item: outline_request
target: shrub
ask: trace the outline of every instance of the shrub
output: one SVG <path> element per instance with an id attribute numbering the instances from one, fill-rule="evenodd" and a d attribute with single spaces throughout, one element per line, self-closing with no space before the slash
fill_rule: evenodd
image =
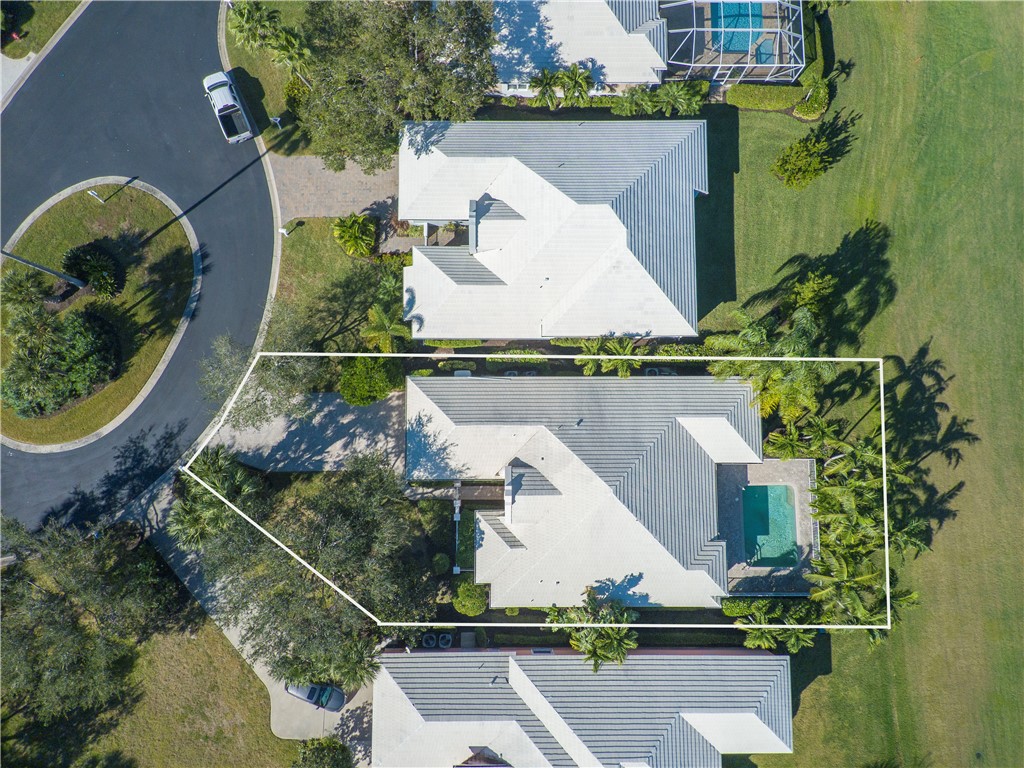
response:
<path id="1" fill-rule="evenodd" d="M 386 397 L 390 392 L 400 388 L 404 382 L 403 372 L 400 361 L 395 358 L 367 357 L 366 356 L 345 359 L 342 365 L 338 388 L 339 393 L 347 403 L 357 406 L 369 405 Z"/>
<path id="2" fill-rule="evenodd" d="M 758 599 L 752 598 L 724 598 L 721 604 L 724 615 L 730 617 L 744 617 L 749 615 L 754 611 L 756 603 Z"/>
<path id="3" fill-rule="evenodd" d="M 488 637 L 485 629 L 481 627 L 475 627 L 474 632 L 477 647 L 488 647 Z"/>
<path id="4" fill-rule="evenodd" d="M 511 617 L 518 616 L 520 611 L 519 607 L 507 607 L 505 610 L 506 615 Z"/>
<path id="5" fill-rule="evenodd" d="M 335 239 L 348 255 L 359 258 L 367 258 L 372 255 L 377 240 L 377 224 L 376 219 L 367 214 L 353 213 L 346 217 L 336 219 L 333 225 L 332 232 Z"/>
<path id="6" fill-rule="evenodd" d="M 554 346 L 562 347 L 579 348 L 583 345 L 583 338 L 554 338 L 550 339 L 550 343 Z"/>
<path id="7" fill-rule="evenodd" d="M 334 737 L 324 737 L 305 740 L 301 742 L 297 759 L 292 764 L 292 768 L 353 768 L 354 764 L 350 748 Z"/>
<path id="8" fill-rule="evenodd" d="M 520 349 L 509 349 L 503 351 L 503 355 L 488 356 L 485 361 L 485 366 L 488 371 L 495 372 L 511 366 L 537 368 L 541 369 L 547 367 L 547 360 L 534 350 Z"/>
<path id="9" fill-rule="evenodd" d="M 469 577 L 459 583 L 453 602 L 453 607 L 460 613 L 469 617 L 477 616 L 487 611 L 489 590 L 487 585 L 474 583 Z"/>
<path id="10" fill-rule="evenodd" d="M 482 346 L 483 340 L 465 339 L 456 339 L 452 340 L 436 339 L 428 339 L 421 342 L 426 346 L 440 348 L 449 348 L 453 349 L 475 347 Z"/>
<path id="11" fill-rule="evenodd" d="M 124 286 L 125 274 L 119 262 L 109 253 L 95 242 L 77 246 L 66 251 L 62 259 L 62 269 L 69 274 L 84 281 L 90 285 L 96 294 L 105 297 L 112 297 L 118 294 Z"/>
<path id="12" fill-rule="evenodd" d="M 805 120 L 816 120 L 821 117 L 828 108 L 830 102 L 829 85 L 828 81 L 820 80 L 810 90 L 806 98 L 797 104 L 793 110 L 793 114 Z"/>
<path id="13" fill-rule="evenodd" d="M 432 375 L 435 370 L 428 368 L 425 369 L 417 369 L 413 371 L 408 375 L 412 376 L 416 376 L 423 377 Z"/>
<path id="14" fill-rule="evenodd" d="M 476 363 L 472 361 L 458 360 L 443 360 L 438 365 L 438 369 L 444 371 L 466 370 L 475 371 L 477 367 Z"/>
<path id="15" fill-rule="evenodd" d="M 293 115 L 298 115 L 302 107 L 311 94 L 311 91 L 301 79 L 293 75 L 284 88 L 284 96 L 286 107 Z"/>
<path id="16" fill-rule="evenodd" d="M 506 96 L 501 98 L 500 103 L 504 106 L 512 108 L 515 108 L 519 106 L 519 99 L 514 96 Z"/>
<path id="17" fill-rule="evenodd" d="M 438 552 L 432 559 L 432 570 L 434 574 L 440 576 L 445 574 L 451 572 L 451 559 L 447 554 Z"/>
<path id="18" fill-rule="evenodd" d="M 590 104 L 589 106 L 596 108 L 610 108 L 614 106 L 620 97 L 616 95 L 600 95 L 591 97 Z"/>
<path id="19" fill-rule="evenodd" d="M 670 356 L 689 357 L 706 356 L 712 354 L 703 344 L 666 343 L 657 345 L 652 355 L 661 356 Z"/>
<path id="20" fill-rule="evenodd" d="M 749 109 L 771 111 L 783 111 L 794 107 L 806 94 L 806 88 L 799 86 L 760 85 L 741 83 L 730 87 L 726 93 L 726 103 L 741 109 Z"/>
<path id="21" fill-rule="evenodd" d="M 828 141 L 816 138 L 811 134 L 793 143 L 782 152 L 771 168 L 772 173 L 781 180 L 786 187 L 794 189 L 803 189 L 827 171 L 826 156 L 829 149 Z"/>
<path id="22" fill-rule="evenodd" d="M 40 306 L 19 308 L 8 318 L 7 333 L 12 349 L 0 386 L 0 398 L 20 416 L 31 417 L 52 413 L 73 400 L 91 394 L 95 387 L 112 379 L 117 371 L 120 355 L 116 334 L 105 319 L 91 311 L 73 311 L 62 317 L 51 315 Z"/>

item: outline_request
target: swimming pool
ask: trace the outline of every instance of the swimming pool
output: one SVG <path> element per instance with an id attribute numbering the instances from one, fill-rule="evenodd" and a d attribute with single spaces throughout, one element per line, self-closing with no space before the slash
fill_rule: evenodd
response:
<path id="1" fill-rule="evenodd" d="M 787 485 L 771 485 L 767 486 L 749 486 L 742 491 L 745 553 L 748 565 L 758 567 L 782 567 L 795 565 L 799 559 L 796 536 L 795 496 L 792 488 Z"/>
<path id="2" fill-rule="evenodd" d="M 742 2 L 712 2 L 710 9 L 713 47 L 726 53 L 748 53 L 753 40 L 760 36 L 760 30 L 763 24 L 762 3 Z M 723 32 L 721 29 L 736 29 L 736 32 Z M 756 30 L 754 34 L 749 33 L 751 29 Z"/>

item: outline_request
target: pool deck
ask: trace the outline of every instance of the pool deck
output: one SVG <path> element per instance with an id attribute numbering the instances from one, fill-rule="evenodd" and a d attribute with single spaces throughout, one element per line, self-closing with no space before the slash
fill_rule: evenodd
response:
<path id="1" fill-rule="evenodd" d="M 812 498 L 810 483 L 813 461 L 808 459 L 788 460 L 766 459 L 763 464 L 739 465 L 719 465 L 717 469 L 719 528 L 721 538 L 725 540 L 729 568 L 728 573 L 730 594 L 808 594 L 811 585 L 802 577 L 810 569 L 813 529 L 811 514 Z M 788 485 L 794 490 L 796 523 L 796 536 L 800 559 L 794 567 L 750 567 L 745 561 L 742 496 L 743 488 L 762 485 Z"/>

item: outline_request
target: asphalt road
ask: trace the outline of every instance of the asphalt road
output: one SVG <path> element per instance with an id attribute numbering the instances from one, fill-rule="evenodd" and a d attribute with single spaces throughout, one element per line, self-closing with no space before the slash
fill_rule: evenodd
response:
<path id="1" fill-rule="evenodd" d="M 196 312 L 171 362 L 144 403 L 121 426 L 98 441 L 72 451 L 53 454 L 29 454 L 3 447 L 0 457 L 0 502 L 4 512 L 34 527 L 52 514 L 82 517 L 121 505 L 140 493 L 190 446 L 209 422 L 216 408 L 203 401 L 197 385 L 201 362 L 215 337 L 227 333 L 246 346 L 253 343 L 263 312 L 271 274 L 273 246 L 272 208 L 256 144 L 227 145 L 201 88 L 202 77 L 221 68 L 216 37 L 218 2 L 93 2 L 38 67 L 0 116 L 0 240 L 5 242 L 33 209 L 60 190 L 88 178 L 109 175 L 136 176 L 164 191 L 187 213 L 205 253 L 202 288 Z"/>

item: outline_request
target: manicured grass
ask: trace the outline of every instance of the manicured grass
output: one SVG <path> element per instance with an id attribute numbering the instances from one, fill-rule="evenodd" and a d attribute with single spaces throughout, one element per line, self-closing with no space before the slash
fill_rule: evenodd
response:
<path id="1" fill-rule="evenodd" d="M 735 177 L 734 241 L 717 244 L 720 254 L 735 250 L 735 284 L 728 263 L 708 269 L 722 284 L 701 287 L 720 299 L 734 291 L 740 301 L 776 282 L 775 270 L 793 254 L 832 254 L 843 238 L 873 218 L 892 229 L 886 255 L 898 295 L 865 327 L 858 355 L 911 357 L 924 343 L 954 378 L 941 398 L 952 414 L 971 419 L 981 442 L 966 448 L 959 468 L 933 456 L 931 480 L 942 492 L 963 480 L 964 489 L 953 505 L 959 514 L 936 534 L 933 550 L 905 567 L 901 584 L 920 591 L 923 605 L 907 614 L 886 645 L 871 653 L 861 632 L 835 633 L 830 661 L 799 698 L 793 755 L 755 757 L 758 766 L 859 766 L 888 756 L 910 761 L 929 755 L 932 766 L 1017 765 L 1022 755 L 1022 646 L 1019 631 L 1024 612 L 1020 591 L 1011 585 L 1021 559 L 1014 532 L 1020 530 L 1022 443 L 1020 389 L 1023 343 L 1021 266 L 1024 155 L 1019 128 L 1023 105 L 1017 70 L 1006 63 L 1020 61 L 1024 8 L 1015 3 L 854 3 L 832 11 L 836 58 L 855 63 L 850 80 L 840 81 L 834 109 L 858 115 L 850 154 L 803 192 L 784 189 L 767 170 L 781 149 L 809 130 L 786 115 L 746 112 L 738 113 L 738 173 Z M 735 303 L 726 303 L 703 319 L 704 328 L 722 327 Z"/>
<path id="2" fill-rule="evenodd" d="M 229 29 L 225 29 L 226 44 L 232 74 L 259 132 L 272 150 L 282 154 L 305 154 L 308 150 L 308 143 L 301 134 L 297 132 L 294 117 L 286 112 L 284 88 L 292 77 L 287 67 L 273 63 L 270 52 L 264 49 L 251 53 L 237 45 L 234 36 Z M 281 26 L 299 29 L 304 18 L 306 3 L 295 0 L 271 0 L 263 4 L 280 12 Z M 268 118 L 282 116 L 282 131 L 275 128 Z"/>
<path id="3" fill-rule="evenodd" d="M 92 306 L 111 320 L 117 329 L 125 360 L 120 376 L 94 395 L 50 417 L 25 419 L 4 406 L 2 413 L 2 434 L 16 440 L 41 444 L 62 442 L 83 437 L 107 424 L 126 408 L 144 386 L 163 354 L 181 318 L 191 287 L 193 275 L 193 256 L 183 229 L 174 219 L 174 214 L 155 198 L 140 190 L 112 185 L 94 188 L 107 202 L 102 205 L 83 191 L 67 198 L 44 213 L 19 240 L 14 252 L 24 258 L 59 271 L 63 254 L 68 248 L 105 237 L 116 238 L 123 235 L 137 245 L 118 250 L 127 273 L 125 288 L 115 299 L 107 301 L 88 295 L 70 305 L 75 309 Z M 6 259 L 2 271 L 28 268 Z M 4 344 L 4 360 L 9 350 Z M 136 246 L 152 235 L 153 239 Z"/>
<path id="4" fill-rule="evenodd" d="M 316 286 L 326 285 L 332 280 L 345 274 L 354 262 L 334 239 L 332 233 L 333 218 L 304 218 L 290 221 L 285 225 L 291 234 L 286 238 L 282 238 L 282 255 L 276 301 L 300 302 L 314 294 Z"/>
<path id="5" fill-rule="evenodd" d="M 204 618 L 194 637 L 182 632 L 159 634 L 142 644 L 130 680 L 138 698 L 119 719 L 104 719 L 93 724 L 96 735 L 83 750 L 82 759 L 90 765 L 127 765 L 151 768 L 173 768 L 205 765 L 271 768 L 288 765 L 297 756 L 298 742 L 277 739 L 270 730 L 270 704 L 266 688 L 213 622 Z M 60 727 L 41 728 L 19 735 L 24 721 L 16 717 L 5 721 L 3 728 L 4 762 L 13 765 L 64 765 L 68 756 L 67 735 Z"/>
<path id="6" fill-rule="evenodd" d="M 18 16 L 16 30 L 21 37 L 21 40 L 10 40 L 6 34 L 2 54 L 13 59 L 21 58 L 32 52 L 39 52 L 79 4 L 78 0 L 67 2 L 56 0 L 48 0 L 44 2 L 18 2 L 4 3 L 5 8 L 9 5 L 15 9 Z"/>

